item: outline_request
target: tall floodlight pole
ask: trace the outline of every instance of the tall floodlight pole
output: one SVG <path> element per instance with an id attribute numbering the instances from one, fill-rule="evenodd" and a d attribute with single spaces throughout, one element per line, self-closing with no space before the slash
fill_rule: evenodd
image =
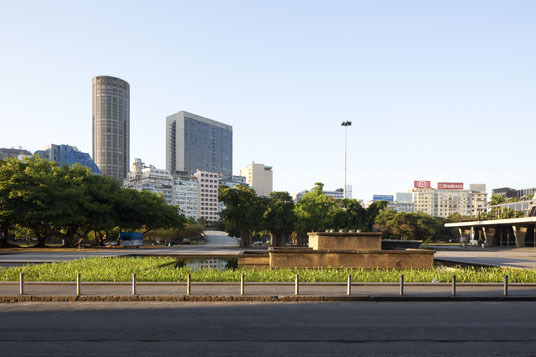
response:
<path id="1" fill-rule="evenodd" d="M 347 130 L 348 126 L 352 126 L 350 121 L 345 121 L 340 124 L 345 127 L 345 146 L 344 165 L 344 186 L 343 190 L 345 200 L 347 197 L 347 186 L 346 182 L 347 174 Z"/>

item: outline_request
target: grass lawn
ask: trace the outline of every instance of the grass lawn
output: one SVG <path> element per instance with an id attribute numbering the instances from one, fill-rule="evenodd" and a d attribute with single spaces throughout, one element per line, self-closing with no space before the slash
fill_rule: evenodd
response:
<path id="1" fill-rule="evenodd" d="M 458 282 L 502 282 L 504 273 L 508 275 L 510 282 L 527 283 L 536 283 L 536 270 L 489 268 L 476 269 L 472 268 L 446 268 L 436 267 L 432 269 L 422 270 L 413 269 L 397 270 L 332 269 L 278 269 L 270 270 L 232 269 L 224 271 L 209 269 L 195 271 L 188 267 L 176 267 L 177 262 L 174 258 L 142 257 L 123 257 L 119 258 L 90 258 L 63 262 L 15 267 L 6 267 L 0 271 L 0 281 L 17 281 L 21 272 L 25 272 L 25 281 L 74 281 L 77 273 L 81 273 L 82 281 L 130 281 L 134 272 L 138 281 L 167 282 L 185 281 L 189 272 L 193 281 L 202 282 L 239 282 L 241 273 L 246 274 L 246 281 L 255 282 L 293 282 L 296 273 L 300 273 L 300 280 L 304 282 L 345 282 L 348 274 L 352 274 L 352 282 L 399 282 L 400 274 L 404 274 L 406 282 L 450 282 L 453 274 L 456 274 Z"/>

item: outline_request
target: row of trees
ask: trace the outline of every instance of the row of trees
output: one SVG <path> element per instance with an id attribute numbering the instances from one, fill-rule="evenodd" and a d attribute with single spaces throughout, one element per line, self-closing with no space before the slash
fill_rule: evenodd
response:
<path id="1" fill-rule="evenodd" d="M 447 217 L 447 222 L 460 222 L 480 220 L 508 219 L 513 218 L 519 218 L 525 216 L 525 212 L 521 211 L 517 211 L 513 209 L 503 206 L 496 206 L 502 204 L 520 202 L 520 199 L 513 197 L 505 197 L 501 195 L 497 194 L 493 194 L 489 202 L 488 203 L 488 207 L 490 207 L 487 212 L 482 212 L 477 215 L 469 216 L 471 215 L 462 215 L 459 213 L 453 213 Z"/>
<path id="2" fill-rule="evenodd" d="M 379 213 L 375 220 L 375 224 L 378 230 L 382 230 L 384 239 L 418 240 L 429 241 L 447 241 L 456 237 L 453 233 L 452 229 L 443 227 L 447 220 L 443 218 L 431 216 L 421 212 L 397 212 L 396 210 L 386 209 Z"/>
<path id="3" fill-rule="evenodd" d="M 105 176 L 92 175 L 89 168 L 77 165 L 72 167 L 59 165 L 51 161 L 33 157 L 23 162 L 15 159 L 0 161 L 0 228 L 1 234 L 0 245 L 7 245 L 9 230 L 17 226 L 31 231 L 38 240 L 38 246 L 44 246 L 46 237 L 55 237 L 63 240 L 66 247 L 74 246 L 91 232 L 101 245 L 107 233 L 116 227 L 120 230 L 140 230 L 145 232 L 160 228 L 181 228 L 185 220 L 184 216 L 178 214 L 176 207 L 168 206 L 160 196 L 146 192 L 140 192 L 122 188 L 116 179 Z"/>
<path id="4" fill-rule="evenodd" d="M 349 199 L 339 200 L 329 197 L 323 192 L 323 183 L 316 183 L 314 188 L 303 196 L 299 202 L 295 204 L 288 192 L 272 192 L 269 197 L 258 197 L 252 189 L 242 186 L 232 188 L 221 186 L 219 190 L 219 200 L 223 202 L 226 208 L 221 212 L 221 216 L 225 221 L 225 231 L 241 238 L 241 245 L 246 246 L 253 235 L 263 232 L 267 232 L 272 236 L 272 246 L 280 246 L 287 242 L 292 233 L 296 235 L 298 242 L 302 241 L 308 232 L 317 231 L 324 231 L 328 229 L 348 229 L 368 231 L 372 230 L 376 216 L 386 207 L 386 202 L 375 202 L 367 209 L 363 208 L 358 201 Z"/>

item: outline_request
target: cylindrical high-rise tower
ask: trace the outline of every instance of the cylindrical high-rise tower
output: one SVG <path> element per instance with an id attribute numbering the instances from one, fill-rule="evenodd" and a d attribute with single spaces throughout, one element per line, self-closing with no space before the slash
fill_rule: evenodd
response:
<path id="1" fill-rule="evenodd" d="M 127 176 L 129 165 L 130 139 L 130 123 L 129 84 L 125 81 L 118 78 L 107 76 L 98 76 L 93 78 L 92 83 L 92 90 L 93 104 L 92 109 L 93 139 L 93 159 L 103 174 L 114 177 L 122 181 Z"/>

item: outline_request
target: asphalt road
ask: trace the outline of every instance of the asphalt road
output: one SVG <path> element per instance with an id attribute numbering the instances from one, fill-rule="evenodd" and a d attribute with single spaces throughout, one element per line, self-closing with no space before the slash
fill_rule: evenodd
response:
<path id="1" fill-rule="evenodd" d="M 204 355 L 293 356 L 297 355 L 318 356 L 347 355 L 370 356 L 410 355 L 433 356 L 533 356 L 536 352 L 534 332 L 536 325 L 536 303 L 524 302 L 418 302 L 303 303 L 233 304 L 217 303 L 21 303 L 0 305 L 0 356 L 14 356 L 104 355 L 109 356 Z"/>
<path id="2" fill-rule="evenodd" d="M 205 231 L 207 239 L 206 244 L 197 246 L 193 245 L 176 246 L 170 247 L 162 246 L 158 246 L 147 248 L 108 248 L 74 251 L 66 251 L 56 250 L 47 252 L 29 251 L 8 251 L 0 252 L 0 266 L 12 266 L 30 263 L 40 263 L 71 260 L 94 257 L 107 257 L 135 255 L 194 255 L 199 254 L 208 255 L 237 256 L 241 251 L 237 238 L 229 237 L 225 232 L 215 231 Z"/>
<path id="3" fill-rule="evenodd" d="M 229 237 L 227 233 L 220 231 L 205 231 L 205 235 L 207 239 L 207 241 L 204 247 L 222 246 L 227 247 L 239 247 L 239 243 L 238 239 L 233 237 Z"/>

